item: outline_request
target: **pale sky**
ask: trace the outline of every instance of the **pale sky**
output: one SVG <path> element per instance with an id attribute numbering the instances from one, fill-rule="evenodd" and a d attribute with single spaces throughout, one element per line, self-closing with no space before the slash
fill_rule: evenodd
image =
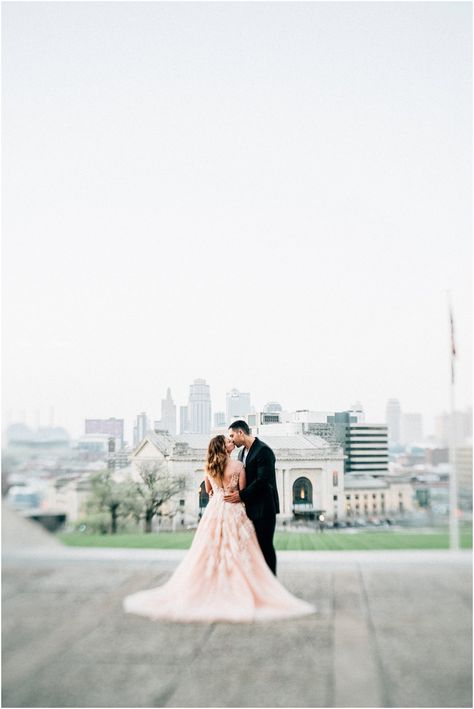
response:
<path id="1" fill-rule="evenodd" d="M 472 10 L 469 2 L 297 3 L 3 2 L 3 414 L 6 425 L 27 413 L 27 423 L 48 423 L 50 407 L 54 405 L 55 423 L 81 435 L 85 417 L 124 417 L 129 438 L 133 419 L 142 410 L 157 419 L 168 385 L 178 406 L 187 402 L 190 382 L 201 376 L 210 383 L 214 411 L 225 409 L 225 393 L 233 387 L 250 392 L 256 408 L 276 399 L 287 409 L 342 410 L 360 399 L 368 421 L 384 421 L 387 398 L 399 398 L 403 412 L 422 412 L 427 433 L 436 414 L 449 408 L 450 350 L 446 290 L 451 289 L 456 328 L 457 360 L 456 408 L 466 408 L 472 400 L 471 174 L 472 158 Z"/>

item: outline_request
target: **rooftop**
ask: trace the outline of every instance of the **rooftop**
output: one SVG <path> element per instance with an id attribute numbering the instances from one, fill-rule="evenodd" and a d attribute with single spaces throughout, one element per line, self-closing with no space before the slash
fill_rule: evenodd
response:
<path id="1" fill-rule="evenodd" d="M 378 488 L 383 489 L 390 487 L 388 483 L 382 480 L 371 477 L 365 476 L 361 476 L 353 477 L 352 474 L 346 474 L 344 477 L 344 486 L 345 490 L 350 489 L 356 489 L 369 488 L 374 489 Z"/>
<path id="2" fill-rule="evenodd" d="M 303 435 L 290 435 L 277 436 L 273 435 L 258 436 L 259 440 L 265 443 L 275 450 L 301 450 L 330 449 L 333 447 L 326 440 L 316 435 L 309 434 Z M 196 434 L 188 433 L 172 436 L 164 432 L 148 431 L 146 437 L 160 449 L 163 453 L 172 451 L 176 444 L 187 444 L 192 450 L 206 451 L 212 436 L 204 434 Z M 143 440 L 139 445 L 136 450 L 142 445 Z"/>

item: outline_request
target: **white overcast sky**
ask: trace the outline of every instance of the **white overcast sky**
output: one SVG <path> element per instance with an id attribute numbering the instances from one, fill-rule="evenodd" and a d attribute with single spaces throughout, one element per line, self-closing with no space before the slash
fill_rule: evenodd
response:
<path id="1" fill-rule="evenodd" d="M 456 404 L 461 410 L 471 403 L 471 322 L 472 8 L 469 2 L 303 2 L 299 3 L 3 2 L 3 421 L 47 422 L 53 405 L 56 423 L 80 435 L 85 417 L 125 417 L 128 437 L 134 415 L 143 410 L 156 419 L 168 385 L 177 404 L 186 404 L 191 380 L 203 376 L 210 384 L 214 411 L 224 409 L 226 391 L 233 387 L 250 392 L 256 408 L 276 399 L 287 409 L 341 410 L 360 399 L 369 421 L 384 421 L 387 398 L 399 397 L 403 412 L 422 412 L 429 433 L 436 413 L 449 409 L 450 352 L 446 289 L 451 289 L 458 346 Z"/>

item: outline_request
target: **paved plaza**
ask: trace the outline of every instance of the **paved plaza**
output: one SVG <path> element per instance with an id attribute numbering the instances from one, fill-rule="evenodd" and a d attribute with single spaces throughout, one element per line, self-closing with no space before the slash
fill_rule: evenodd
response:
<path id="1" fill-rule="evenodd" d="M 278 552 L 278 576 L 287 589 L 318 606 L 317 615 L 293 620 L 240 625 L 160 622 L 123 613 L 121 603 L 126 594 L 165 582 L 185 552 L 169 550 L 90 549 L 65 547 L 35 524 L 3 508 L 3 707 L 472 707 L 472 552 L 427 551 L 313 552 Z"/>

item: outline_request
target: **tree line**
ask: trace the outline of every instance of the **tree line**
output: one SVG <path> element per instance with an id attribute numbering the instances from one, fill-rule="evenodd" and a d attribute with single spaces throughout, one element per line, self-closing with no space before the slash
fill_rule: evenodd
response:
<path id="1" fill-rule="evenodd" d="M 145 534 L 152 532 L 153 518 L 158 515 L 171 516 L 175 513 L 173 506 L 165 504 L 170 502 L 179 494 L 186 490 L 186 476 L 170 475 L 166 463 L 154 462 L 141 462 L 137 467 L 139 480 L 128 479 L 119 483 L 114 477 L 114 471 L 107 469 L 93 474 L 90 479 L 91 491 L 86 503 L 86 518 L 81 521 L 103 533 L 117 534 L 119 520 L 133 520 L 137 525 L 142 523 Z"/>

